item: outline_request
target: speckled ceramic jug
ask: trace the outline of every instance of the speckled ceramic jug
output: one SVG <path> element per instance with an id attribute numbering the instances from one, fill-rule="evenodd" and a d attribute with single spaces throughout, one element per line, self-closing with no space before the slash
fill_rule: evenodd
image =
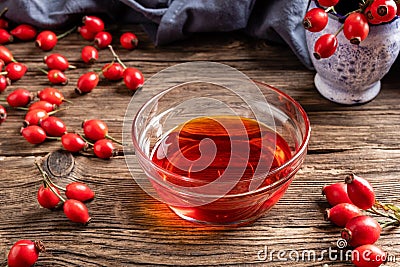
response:
<path id="1" fill-rule="evenodd" d="M 380 81 L 389 70 L 399 53 L 400 47 L 400 19 L 397 18 L 390 23 L 379 25 L 370 26 L 370 31 L 368 37 L 358 45 L 351 44 L 345 37 L 342 31 L 337 37 L 339 44 L 335 54 L 329 58 L 317 60 L 313 55 L 315 42 L 321 34 L 330 33 L 334 34 L 343 25 L 336 17 L 331 15 L 327 26 L 322 32 L 314 33 L 306 31 L 307 45 L 315 68 L 317 72 L 314 82 L 317 89 L 325 98 L 337 103 L 351 105 L 369 102 L 377 96 L 381 87 Z M 310 8 L 316 7 L 313 2 Z"/>

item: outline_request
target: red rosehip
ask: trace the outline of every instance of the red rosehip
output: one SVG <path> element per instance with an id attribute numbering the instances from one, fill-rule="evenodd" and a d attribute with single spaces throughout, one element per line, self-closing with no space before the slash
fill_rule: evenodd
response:
<path id="1" fill-rule="evenodd" d="M 336 225 L 340 227 L 344 227 L 350 219 L 362 215 L 362 213 L 360 209 L 354 205 L 353 204 L 345 203 L 341 203 L 337 205 L 330 209 L 326 209 L 325 214 L 325 220 L 330 221 Z"/>
<path id="2" fill-rule="evenodd" d="M 51 84 L 58 85 L 67 85 L 68 83 L 68 79 L 64 73 L 60 70 L 56 69 L 52 69 L 48 71 L 47 76 L 48 79 Z"/>
<path id="3" fill-rule="evenodd" d="M 66 133 L 61 137 L 61 141 L 64 148 L 66 150 L 73 153 L 78 152 L 84 149 L 87 145 L 87 143 L 82 139 L 80 135 L 73 133 Z"/>
<path id="4" fill-rule="evenodd" d="M 340 0 L 318 0 L 318 4 L 322 6 L 327 7 L 335 6 L 339 1 Z"/>
<path id="5" fill-rule="evenodd" d="M 41 241 L 19 240 L 12 246 L 8 254 L 8 259 L 7 263 L 8 267 L 30 267 L 34 265 L 37 261 L 40 253 L 45 251 L 44 245 Z"/>
<path id="6" fill-rule="evenodd" d="M 104 159 L 108 159 L 112 157 L 116 152 L 114 145 L 111 140 L 106 139 L 103 139 L 96 141 L 93 147 L 94 154 L 99 158 Z"/>
<path id="7" fill-rule="evenodd" d="M 36 125 L 31 125 L 29 126 L 21 129 L 21 133 L 22 135 L 29 143 L 34 144 L 38 144 L 43 143 L 46 139 L 47 137 L 45 131 L 40 127 Z"/>
<path id="8" fill-rule="evenodd" d="M 6 19 L 0 18 L 0 28 L 3 29 L 7 29 L 9 24 L 8 25 L 8 21 Z"/>
<path id="9" fill-rule="evenodd" d="M 5 64 L 7 64 L 13 61 L 14 61 L 14 59 L 13 55 L 9 49 L 4 46 L 0 46 L 0 59 L 3 60 Z"/>
<path id="10" fill-rule="evenodd" d="M 134 91 L 142 87 L 144 83 L 144 77 L 141 71 L 137 69 L 132 67 L 129 67 L 125 69 L 123 74 L 124 82 L 128 89 Z"/>
<path id="11" fill-rule="evenodd" d="M 331 206 L 334 206 L 341 203 L 348 203 L 352 204 L 352 203 L 347 193 L 347 185 L 344 183 L 336 183 L 329 185 L 325 185 L 322 190 L 323 195 L 325 195 L 327 200 Z"/>
<path id="12" fill-rule="evenodd" d="M 41 32 L 37 35 L 35 45 L 44 51 L 49 51 L 53 49 L 56 45 L 58 40 L 56 35 L 54 32 L 47 30 Z"/>
<path id="13" fill-rule="evenodd" d="M 327 58 L 333 55 L 335 52 L 338 46 L 338 41 L 336 36 L 332 34 L 325 34 L 320 37 L 317 40 L 314 46 L 314 54 L 313 54 L 316 59 Z"/>
<path id="14" fill-rule="evenodd" d="M 96 48 L 92 46 L 86 46 L 82 49 L 81 56 L 81 57 L 84 62 L 88 64 L 93 64 L 97 61 L 99 56 L 98 57 L 98 52 Z"/>
<path id="15" fill-rule="evenodd" d="M 8 85 L 9 86 L 11 83 L 11 82 L 9 78 L 5 76 L 1 75 L 0 76 L 0 93 L 5 91 Z"/>
<path id="16" fill-rule="evenodd" d="M 373 189 L 370 183 L 366 180 L 360 177 L 353 174 L 349 174 L 345 179 L 345 183 L 347 184 L 347 189 L 348 195 L 350 199 L 355 205 L 361 209 L 365 210 L 370 208 L 374 205 L 375 201 L 375 194 Z"/>
<path id="17" fill-rule="evenodd" d="M 13 42 L 13 36 L 4 29 L 1 29 L 0 27 L 0 44 L 4 44 L 8 43 Z"/>
<path id="18" fill-rule="evenodd" d="M 55 195 L 49 186 L 45 186 L 41 185 L 37 193 L 37 200 L 40 205 L 45 208 L 49 209 L 53 209 L 57 206 L 60 201 L 59 197 Z M 51 188 L 56 191 L 58 193 L 60 193 L 58 189 L 54 187 Z"/>
<path id="19" fill-rule="evenodd" d="M 35 102 L 30 105 L 28 109 L 30 112 L 30 110 L 39 109 L 45 110 L 46 112 L 50 112 L 55 110 L 57 107 L 57 105 L 52 104 L 46 101 L 44 101 L 40 100 L 40 101 Z"/>
<path id="20" fill-rule="evenodd" d="M 397 6 L 395 1 L 393 0 L 374 0 L 370 6 L 370 10 L 372 17 L 376 18 L 378 21 L 383 22 L 388 22 L 394 19 L 397 13 Z"/>
<path id="21" fill-rule="evenodd" d="M 40 125 L 46 133 L 48 136 L 59 137 L 63 136 L 65 133 L 67 129 L 66 128 L 66 124 L 59 118 L 52 116 L 51 116 L 41 120 Z"/>
<path id="22" fill-rule="evenodd" d="M 0 125 L 6 120 L 7 116 L 7 112 L 4 106 L 0 105 Z"/>
<path id="23" fill-rule="evenodd" d="M 73 182 L 69 184 L 66 187 L 65 195 L 66 195 L 68 199 L 73 199 L 78 200 L 82 202 L 85 202 L 93 199 L 95 195 L 95 194 L 85 183 L 77 182 Z"/>
<path id="24" fill-rule="evenodd" d="M 355 247 L 368 244 L 373 244 L 379 239 L 381 231 L 381 227 L 377 221 L 373 218 L 369 216 L 361 215 L 363 216 L 358 216 L 351 219 L 347 222 L 345 227 L 341 233 L 342 238 L 346 240 L 350 246 Z"/>
<path id="25" fill-rule="evenodd" d="M 93 16 L 84 16 L 82 20 L 83 24 L 87 27 L 88 31 L 92 32 L 93 33 L 97 33 L 103 31 L 104 31 L 104 23 L 99 17 Z"/>
<path id="26" fill-rule="evenodd" d="M 367 245 L 360 246 L 356 248 L 356 249 L 352 251 L 352 263 L 357 267 L 376 267 L 380 266 L 387 261 L 387 253 L 383 251 L 378 247 L 374 246 L 376 245 L 367 244 Z"/>
<path id="27" fill-rule="evenodd" d="M 129 32 L 124 32 L 120 37 L 120 43 L 122 47 L 128 50 L 132 50 L 136 48 L 138 45 L 138 40 L 137 36 L 133 33 Z"/>
<path id="28" fill-rule="evenodd" d="M 96 32 L 93 32 L 89 31 L 88 27 L 84 25 L 78 28 L 78 31 L 82 37 L 83 38 L 88 41 L 93 41 L 96 34 Z"/>
<path id="29" fill-rule="evenodd" d="M 351 13 L 345 20 L 343 28 L 343 31 L 346 38 L 353 44 L 360 44 L 361 41 L 366 40 L 364 39 L 368 36 L 369 30 L 369 26 L 368 21 L 364 14 L 360 13 Z"/>
<path id="30" fill-rule="evenodd" d="M 32 40 L 36 37 L 37 33 L 36 29 L 33 27 L 29 25 L 25 24 L 21 24 L 9 32 L 15 37 L 23 41 L 27 41 Z"/>
<path id="31" fill-rule="evenodd" d="M 364 13 L 369 23 L 372 24 L 376 25 L 382 23 L 381 21 L 373 16 L 371 11 L 371 7 L 370 5 L 365 8 Z"/>
<path id="32" fill-rule="evenodd" d="M 33 99 L 34 97 L 32 93 L 25 89 L 19 88 L 10 93 L 7 98 L 7 103 L 12 107 L 24 107 L 28 105 Z"/>
<path id="33" fill-rule="evenodd" d="M 27 68 L 24 64 L 16 62 L 10 62 L 5 68 L 6 73 L 7 71 L 7 77 L 12 81 L 16 81 L 22 78 L 25 74 L 27 70 Z"/>
<path id="34" fill-rule="evenodd" d="M 98 32 L 95 36 L 94 41 L 95 47 L 96 45 L 99 49 L 103 49 L 108 47 L 108 45 L 110 45 L 112 41 L 112 35 L 108 32 L 101 31 L 103 32 Z"/>
<path id="35" fill-rule="evenodd" d="M 320 8 L 313 8 L 307 12 L 303 20 L 303 27 L 307 30 L 311 32 L 317 32 L 321 31 L 327 26 L 328 22 L 328 16 L 324 9 Z"/>
<path id="36" fill-rule="evenodd" d="M 79 94 L 89 93 L 90 92 L 98 85 L 99 79 L 99 75 L 95 72 L 89 72 L 80 76 L 80 77 L 77 82 L 77 87 L 75 88 L 75 92 Z"/>
<path id="37" fill-rule="evenodd" d="M 49 69 L 56 69 L 62 71 L 63 71 L 67 70 L 70 66 L 68 61 L 66 57 L 62 55 L 57 53 L 53 53 L 53 54 L 46 56 L 43 59 L 45 63 Z"/>
<path id="38" fill-rule="evenodd" d="M 59 90 L 54 88 L 48 87 L 49 88 L 45 88 L 37 93 L 38 96 L 40 100 L 49 102 L 50 103 L 59 106 L 65 101 L 67 101 Z"/>
<path id="39" fill-rule="evenodd" d="M 25 126 L 32 125 L 39 125 L 40 122 L 44 119 L 50 116 L 48 114 L 45 110 L 39 109 L 34 109 L 29 111 L 28 111 L 25 116 L 24 123 Z"/>
<path id="40" fill-rule="evenodd" d="M 96 119 L 92 119 L 90 120 L 86 120 L 82 123 L 82 127 L 84 132 L 85 137 L 94 141 L 95 141 L 106 138 L 108 135 L 108 127 L 106 123 L 100 120 Z"/>
<path id="41" fill-rule="evenodd" d="M 122 79 L 123 78 L 124 68 L 118 63 L 108 63 L 104 65 L 102 69 L 102 72 L 105 78 L 112 81 L 117 81 Z"/>
<path id="42" fill-rule="evenodd" d="M 91 219 L 89 215 L 88 210 L 85 204 L 78 200 L 73 199 L 69 199 L 64 202 L 63 208 L 64 212 L 64 213 L 70 221 L 80 223 L 87 225 L 90 221 Z"/>

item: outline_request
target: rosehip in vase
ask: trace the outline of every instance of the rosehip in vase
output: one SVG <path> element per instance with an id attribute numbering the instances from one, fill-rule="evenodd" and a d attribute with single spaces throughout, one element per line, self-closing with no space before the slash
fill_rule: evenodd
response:
<path id="1" fill-rule="evenodd" d="M 377 221 L 373 218 L 369 216 L 361 215 L 363 216 L 358 216 L 353 218 L 349 220 L 344 228 L 341 233 L 341 237 L 347 241 L 350 246 L 355 247 L 368 244 L 373 244 L 379 239 L 381 231 L 381 227 Z"/>
<path id="2" fill-rule="evenodd" d="M 77 82 L 77 87 L 75 88 L 75 92 L 79 94 L 83 94 L 91 92 L 98 84 L 99 80 L 99 75 L 95 72 L 89 72 L 80 76 Z"/>
<path id="3" fill-rule="evenodd" d="M 8 258 L 7 263 L 8 267 L 30 267 L 34 265 L 37 261 L 40 253 L 45 251 L 45 247 L 41 241 L 19 240 L 12 246 L 8 254 Z"/>
<path id="4" fill-rule="evenodd" d="M 33 99 L 34 97 L 32 93 L 25 89 L 19 88 L 10 93 L 7 97 L 7 103 L 12 107 L 24 107 L 28 105 Z"/>
<path id="5" fill-rule="evenodd" d="M 25 24 L 21 24 L 17 26 L 17 27 L 10 31 L 10 32 L 12 35 L 20 40 L 24 41 L 28 41 L 32 40 L 36 37 L 37 33 L 36 29 L 30 25 Z"/>
<path id="6" fill-rule="evenodd" d="M 360 177 L 353 174 L 351 174 L 345 177 L 345 182 L 347 185 L 347 189 L 348 195 L 350 199 L 355 205 L 361 209 L 366 210 L 374 206 L 375 200 L 375 194 L 373 189 L 370 183 L 366 180 Z"/>
<path id="7" fill-rule="evenodd" d="M 80 151 L 86 148 L 87 147 L 87 143 L 84 141 L 80 135 L 73 133 L 65 133 L 61 138 L 61 142 L 65 150 L 75 153 Z"/>
<path id="8" fill-rule="evenodd" d="M 82 60 L 86 63 L 89 64 L 93 64 L 98 60 L 99 54 L 98 56 L 98 51 L 95 47 L 91 46 L 86 46 L 82 49 L 81 56 Z"/>
<path id="9" fill-rule="evenodd" d="M 395 1 L 393 0 L 374 0 L 370 6 L 370 10 L 372 17 L 376 18 L 378 21 L 383 22 L 388 22 L 394 19 L 397 13 L 397 6 Z"/>
<path id="10" fill-rule="evenodd" d="M 325 34 L 320 37 L 317 40 L 314 46 L 314 54 L 313 54 L 316 59 L 328 58 L 334 54 L 338 46 L 338 41 L 336 36 L 332 34 Z"/>
<path id="11" fill-rule="evenodd" d="M 313 8 L 307 12 L 303 20 L 303 27 L 307 30 L 311 32 L 319 32 L 321 31 L 327 26 L 328 22 L 328 16 L 324 9 L 320 8 Z"/>
<path id="12" fill-rule="evenodd" d="M 46 139 L 47 137 L 45 131 L 40 127 L 36 125 L 30 125 L 30 126 L 23 128 L 21 128 L 21 133 L 22 135 L 29 143 L 34 144 L 39 144 L 43 143 Z"/>
<path id="13" fill-rule="evenodd" d="M 362 213 L 360 209 L 354 205 L 353 204 L 345 203 L 341 203 L 329 209 L 325 209 L 325 220 L 330 221 L 336 225 L 340 227 L 345 227 L 345 226 L 349 220 L 355 217 L 362 215 Z"/>
<path id="14" fill-rule="evenodd" d="M 132 50 L 136 48 L 138 45 L 138 39 L 136 35 L 134 33 L 130 32 L 125 32 L 127 33 L 123 33 L 120 37 L 120 43 L 122 47 L 128 50 Z"/>
<path id="15" fill-rule="evenodd" d="M 343 27 L 343 31 L 346 38 L 353 44 L 360 44 L 361 41 L 365 40 L 368 35 L 369 31 L 369 26 L 368 21 L 364 14 L 356 12 L 349 15 L 345 20 Z"/>

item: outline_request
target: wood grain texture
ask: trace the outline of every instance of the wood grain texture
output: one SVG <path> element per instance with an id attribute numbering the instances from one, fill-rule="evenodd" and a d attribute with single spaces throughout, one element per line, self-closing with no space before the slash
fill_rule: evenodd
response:
<path id="1" fill-rule="evenodd" d="M 256 254 L 266 246 L 271 250 L 314 250 L 318 254 L 330 247 L 335 249 L 340 230 L 323 220 L 323 210 L 328 207 L 320 191 L 324 184 L 341 181 L 347 173 L 354 172 L 369 179 L 373 185 L 380 200 L 400 204 L 400 144 L 399 140 L 400 118 L 399 98 L 400 94 L 400 62 L 396 62 L 391 71 L 382 81 L 382 92 L 376 99 L 366 105 L 350 107 L 336 105 L 322 98 L 315 89 L 313 83 L 314 72 L 305 69 L 288 47 L 268 44 L 260 40 L 253 40 L 238 33 L 228 34 L 198 34 L 190 39 L 164 47 L 154 47 L 140 28 L 134 28 L 140 39 L 140 48 L 131 52 L 115 47 L 127 65 L 136 66 L 142 70 L 146 78 L 169 66 L 179 63 L 196 60 L 209 60 L 225 63 L 242 71 L 250 77 L 267 83 L 281 89 L 299 101 L 307 111 L 312 125 L 312 136 L 306 161 L 285 195 L 269 213 L 251 225 L 230 229 L 218 229 L 195 225 L 178 218 L 165 205 L 150 197 L 133 181 L 132 176 L 143 175 L 140 169 L 134 169 L 131 175 L 126 166 L 122 154 L 110 160 L 101 160 L 89 155 L 75 155 L 70 175 L 54 179 L 63 184 L 74 179 L 88 183 L 96 193 L 96 199 L 88 204 L 93 220 L 86 228 L 69 222 L 60 210 L 50 211 L 40 208 L 36 200 L 36 191 L 41 183 L 41 177 L 34 165 L 35 160 L 61 148 L 60 143 L 55 141 L 35 146 L 27 144 L 18 133 L 25 112 L 9 109 L 9 118 L 0 128 L 0 252 L 5 257 L 12 244 L 19 239 L 42 239 L 47 249 L 35 267 L 53 266 L 119 266 L 155 265 L 162 266 L 244 266 L 250 265 L 271 266 L 322 266 L 325 262 L 330 266 L 352 266 L 344 261 L 330 261 L 326 254 L 323 261 L 279 261 L 275 254 L 273 262 L 259 260 Z M 54 51 L 65 54 L 77 69 L 66 71 L 71 83 L 64 87 L 58 87 L 73 104 L 69 110 L 60 112 L 59 116 L 67 123 L 69 131 L 79 130 L 82 120 L 90 118 L 102 118 L 109 126 L 110 134 L 120 140 L 123 119 L 131 94 L 121 82 L 113 83 L 102 80 L 92 93 L 78 97 L 72 92 L 79 75 L 91 69 L 98 69 L 113 58 L 107 50 L 100 51 L 100 61 L 92 67 L 85 66 L 79 58 L 81 48 L 88 43 L 74 34 L 60 41 Z M 18 60 L 27 64 L 30 70 L 24 78 L 11 86 L 1 97 L 17 87 L 24 87 L 33 92 L 48 86 L 46 77 L 35 69 L 43 66 L 42 57 L 48 53 L 40 52 L 30 42 L 8 45 Z M 400 228 L 384 232 L 378 244 L 400 260 Z M 64 171 L 61 167 L 53 173 Z M 398 266 L 397 262 L 386 266 Z M 118 37 L 118 30 L 113 36 Z"/>

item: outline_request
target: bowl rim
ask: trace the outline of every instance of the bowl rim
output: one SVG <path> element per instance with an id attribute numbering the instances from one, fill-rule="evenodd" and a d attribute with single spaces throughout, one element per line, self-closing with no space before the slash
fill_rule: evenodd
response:
<path id="1" fill-rule="evenodd" d="M 263 175 L 264 179 L 278 173 L 299 159 L 302 155 L 306 153 L 311 134 L 311 128 L 308 116 L 303 107 L 293 98 L 284 92 L 264 82 L 251 79 L 257 86 L 267 87 L 279 95 L 282 96 L 296 107 L 304 121 L 305 127 L 305 132 L 301 143 L 293 156 L 285 163 L 269 172 L 267 176 Z M 133 120 L 131 129 L 132 129 L 132 141 L 135 153 L 139 153 L 144 160 L 148 163 L 156 170 L 166 174 L 169 176 L 177 177 L 186 181 L 198 181 L 198 179 L 194 179 L 186 176 L 178 175 L 163 168 L 154 163 L 143 151 L 138 144 L 138 139 L 136 135 L 136 131 L 133 130 L 141 112 L 145 108 L 150 104 L 152 100 L 165 94 L 170 90 L 171 90 L 177 86 L 173 86 L 153 96 L 142 105 L 139 109 Z M 287 182 L 293 175 L 293 171 L 296 171 L 296 169 L 289 171 L 288 175 L 278 180 L 271 184 L 247 192 L 235 194 L 229 194 L 229 192 L 225 195 L 221 197 L 225 198 L 242 197 L 244 196 L 256 194 L 262 191 L 269 191 Z M 188 195 L 193 196 L 210 197 L 214 198 L 216 195 L 206 195 L 192 192 Z M 161 182 L 160 181 L 146 175 L 146 177 L 158 183 Z"/>

